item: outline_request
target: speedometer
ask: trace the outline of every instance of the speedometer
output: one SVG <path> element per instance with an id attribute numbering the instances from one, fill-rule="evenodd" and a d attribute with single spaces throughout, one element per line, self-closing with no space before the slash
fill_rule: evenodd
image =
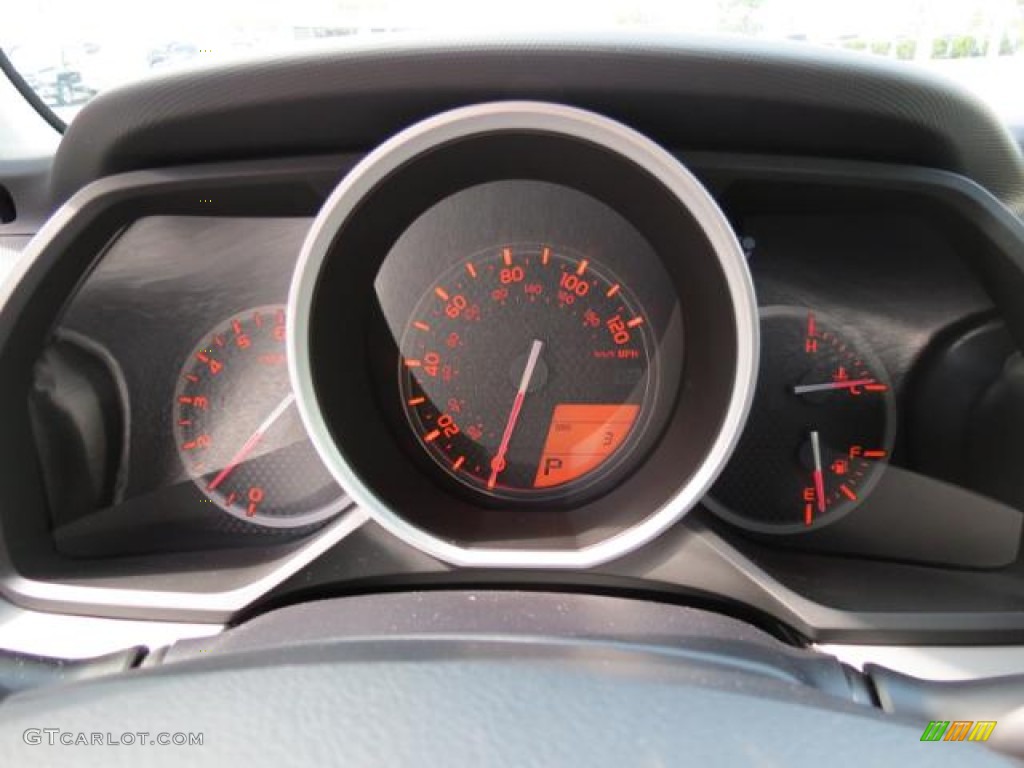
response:
<path id="1" fill-rule="evenodd" d="M 646 313 L 626 286 L 595 260 L 544 244 L 496 246 L 462 260 L 431 285 L 417 304 L 401 343 L 400 389 L 409 422 L 427 454 L 460 484 L 491 497 L 530 499 L 564 497 L 594 486 L 628 468 L 630 451 L 642 433 L 654 387 L 652 347 Z"/>
<path id="2" fill-rule="evenodd" d="M 335 189 L 311 228 L 291 286 L 288 336 L 296 401 L 317 450 L 347 494 L 395 536 L 449 563 L 493 567 L 588 567 L 634 550 L 672 525 L 704 496 L 731 452 L 746 418 L 756 372 L 757 342 L 756 304 L 745 259 L 730 226 L 708 193 L 671 155 L 631 129 L 595 114 L 553 104 L 510 102 L 465 107 L 413 125 L 367 156 Z"/>

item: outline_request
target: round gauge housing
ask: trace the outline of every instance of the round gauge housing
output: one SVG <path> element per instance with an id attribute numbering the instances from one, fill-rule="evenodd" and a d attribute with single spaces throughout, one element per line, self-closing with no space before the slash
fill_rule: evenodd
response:
<path id="1" fill-rule="evenodd" d="M 346 506 L 344 495 L 323 465 L 309 441 L 297 411 L 287 372 L 285 336 L 285 306 L 268 304 L 230 317 L 202 338 L 187 359 L 180 374 L 173 405 L 173 430 L 176 447 L 187 472 L 207 499 L 221 509 L 249 523 L 276 528 L 303 526 L 321 522 L 339 513 Z"/>
<path id="2" fill-rule="evenodd" d="M 757 533 L 792 534 L 816 529 L 841 519 L 868 497 L 886 466 L 894 443 L 896 411 L 892 387 L 885 367 L 864 341 L 825 314 L 803 307 L 768 307 L 761 311 L 761 368 L 754 405 L 748 425 L 732 459 L 705 502 L 712 511 L 729 522 Z"/>
<path id="3" fill-rule="evenodd" d="M 509 101 L 454 110 L 412 126 L 371 153 L 336 187 L 311 229 L 293 279 L 289 305 L 290 365 L 301 413 L 316 447 L 341 486 L 386 529 L 425 552 L 457 565 L 497 567 L 588 567 L 634 550 L 672 525 L 704 496 L 736 443 L 752 398 L 758 348 L 756 306 L 746 261 L 731 228 L 705 189 L 672 156 L 628 127 L 592 113 L 553 104 Z"/>
<path id="4" fill-rule="evenodd" d="M 402 402 L 411 426 L 425 452 L 456 482 L 489 500 L 503 499 L 529 502 L 573 498 L 610 482 L 638 458 L 633 453 L 653 408 L 658 378 L 648 316 L 628 287 L 603 265 L 562 248 L 538 244 L 492 246 L 455 263 L 418 300 L 400 344 L 399 376 Z"/>

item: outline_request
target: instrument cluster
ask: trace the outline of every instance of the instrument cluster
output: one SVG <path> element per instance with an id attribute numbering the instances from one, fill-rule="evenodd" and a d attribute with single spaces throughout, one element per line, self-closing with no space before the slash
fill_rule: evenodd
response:
<path id="1" fill-rule="evenodd" d="M 51 484 L 53 545 L 62 556 L 93 559 L 233 551 L 249 558 L 308 544 L 358 509 L 411 548 L 449 565 L 495 568 L 594 568 L 623 559 L 689 515 L 755 557 L 785 550 L 977 568 L 1001 567 L 1016 556 L 1020 521 L 1013 498 L 939 467 L 953 442 L 917 440 L 936 424 L 916 404 L 950 400 L 934 388 L 954 374 L 964 354 L 1000 355 L 1007 347 L 995 326 L 978 337 L 971 317 L 989 329 L 989 302 L 927 221 L 860 213 L 794 214 L 822 203 L 777 192 L 721 196 L 650 140 L 607 118 L 557 105 L 513 102 L 459 109 L 411 127 L 353 166 L 315 217 L 147 216 L 120 230 L 64 312 L 52 346 L 40 360 L 33 404 L 44 476 L 52 479 L 73 459 L 84 468 L 62 486 Z M 969 548 L 958 546 L 966 500 L 986 512 Z M 941 337 L 951 317 L 960 318 L 971 342 Z M 872 276 L 884 268 L 893 276 L 881 292 Z M 84 430 L 101 424 L 103 440 Z"/>

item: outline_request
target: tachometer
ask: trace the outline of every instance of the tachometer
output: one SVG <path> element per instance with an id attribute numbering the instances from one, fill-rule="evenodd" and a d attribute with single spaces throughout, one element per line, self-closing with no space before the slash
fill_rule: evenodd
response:
<path id="1" fill-rule="evenodd" d="M 252 309 L 229 318 L 206 335 L 190 354 L 181 373 L 173 405 L 174 435 L 181 460 L 202 493 L 222 510 L 249 522 L 272 527 L 295 527 L 320 522 L 340 512 L 345 504 L 344 496 L 318 458 L 306 434 L 295 407 L 287 371 L 285 347 L 285 306 L 271 305 Z"/>
<path id="2" fill-rule="evenodd" d="M 628 466 L 630 451 L 642 432 L 656 379 L 652 374 L 652 343 L 645 314 L 632 292 L 599 263 L 556 246 L 519 244 L 498 246 L 463 259 L 428 288 L 416 306 L 401 343 L 400 388 L 409 422 L 425 452 L 456 481 L 480 494 L 508 499 L 561 498 L 589 488 Z"/>

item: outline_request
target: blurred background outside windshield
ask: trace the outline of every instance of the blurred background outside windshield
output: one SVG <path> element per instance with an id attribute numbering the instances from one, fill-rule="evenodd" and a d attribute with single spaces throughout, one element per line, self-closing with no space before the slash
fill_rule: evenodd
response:
<path id="1" fill-rule="evenodd" d="M 1024 0 L 518 0 L 513 5 L 464 0 L 179 0 L 162 4 L 128 0 L 31 0 L 19 4 L 6 0 L 0 27 L 0 45 L 29 84 L 63 121 L 70 122 L 85 103 L 99 92 L 117 85 L 176 70 L 285 51 L 356 45 L 398 36 L 541 33 L 569 36 L 602 31 L 717 34 L 790 41 L 855 51 L 941 72 L 960 82 L 984 99 L 1007 121 L 1024 125 Z"/>

